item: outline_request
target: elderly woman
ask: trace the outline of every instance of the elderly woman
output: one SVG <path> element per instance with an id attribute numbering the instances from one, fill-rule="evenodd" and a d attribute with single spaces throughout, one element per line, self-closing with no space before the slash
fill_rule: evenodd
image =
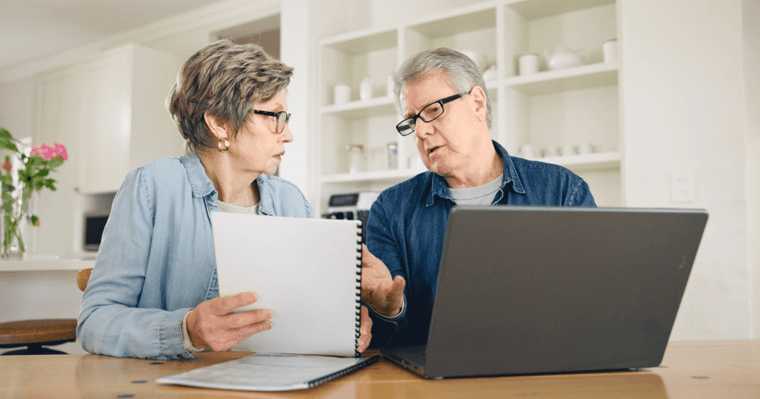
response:
<path id="1" fill-rule="evenodd" d="M 285 153 L 285 144 L 294 140 L 288 126 L 289 117 L 286 92 L 293 69 L 267 55 L 257 44 L 236 45 L 226 40 L 211 44 L 190 57 L 183 65 L 167 101 L 169 110 L 186 142 L 187 154 L 181 157 L 156 160 L 130 172 L 117 193 L 80 312 L 77 334 L 85 350 L 98 354 L 146 358 L 190 358 L 194 352 L 206 349 L 217 351 L 227 350 L 253 334 L 272 328 L 270 310 L 260 309 L 230 314 L 234 309 L 253 303 L 258 297 L 252 292 L 219 298 L 210 212 L 224 212 L 295 217 L 313 217 L 313 210 L 297 187 L 273 175 Z M 358 348 L 363 351 L 369 343 L 371 324 L 366 309 L 362 309 L 362 333 Z"/>

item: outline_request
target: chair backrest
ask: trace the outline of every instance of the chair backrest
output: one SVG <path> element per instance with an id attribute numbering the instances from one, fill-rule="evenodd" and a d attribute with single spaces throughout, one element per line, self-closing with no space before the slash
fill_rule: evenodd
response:
<path id="1" fill-rule="evenodd" d="M 80 290 L 84 291 L 87 287 L 91 272 L 92 272 L 92 268 L 87 268 L 79 271 L 77 275 L 77 284 Z"/>

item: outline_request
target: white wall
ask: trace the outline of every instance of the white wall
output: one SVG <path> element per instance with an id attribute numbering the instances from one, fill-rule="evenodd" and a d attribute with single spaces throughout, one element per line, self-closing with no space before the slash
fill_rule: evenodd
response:
<path id="1" fill-rule="evenodd" d="M 742 0 L 697 0 L 687 3 L 676 0 L 623 0 L 621 5 L 623 118 L 624 128 L 626 206 L 634 207 L 672 207 L 705 208 L 711 214 L 671 339 L 747 338 L 751 336 L 750 319 L 750 270 L 747 251 L 747 162 L 745 156 L 745 115 L 742 51 Z M 673 177 L 681 175 L 693 180 L 694 201 L 676 202 L 671 195 Z"/>
<path id="2" fill-rule="evenodd" d="M 743 5 L 743 27 L 744 31 L 743 64 L 743 77 L 745 81 L 745 98 L 746 125 L 745 129 L 746 141 L 746 169 L 748 237 L 748 262 L 750 266 L 751 286 L 751 301 L 750 305 L 752 329 L 754 338 L 760 337 L 760 247 L 756 244 L 760 242 L 760 71 L 760 26 L 760 0 L 744 0 Z"/>

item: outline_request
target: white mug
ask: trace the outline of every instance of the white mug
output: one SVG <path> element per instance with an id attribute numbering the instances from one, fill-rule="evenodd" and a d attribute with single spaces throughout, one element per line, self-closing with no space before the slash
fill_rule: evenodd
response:
<path id="1" fill-rule="evenodd" d="M 585 143 L 581 143 L 578 147 L 578 154 L 583 154 L 581 155 L 590 154 L 594 152 L 594 150 L 593 145 L 587 142 L 583 142 Z"/>
<path id="2" fill-rule="evenodd" d="M 618 57 L 617 54 L 617 38 L 612 38 L 604 41 L 602 46 L 603 54 L 603 59 L 605 63 L 616 62 Z"/>
<path id="3" fill-rule="evenodd" d="M 334 104 L 340 104 L 350 102 L 351 96 L 351 86 L 346 83 L 339 83 L 334 85 Z"/>
<path id="4" fill-rule="evenodd" d="M 560 155 L 560 150 L 559 148 L 554 146 L 551 146 L 547 148 L 544 154 L 545 157 L 556 157 Z"/>
<path id="5" fill-rule="evenodd" d="M 574 145 L 570 144 L 565 144 L 561 149 L 561 155 L 563 156 L 567 156 L 576 155 L 576 149 Z"/>
<path id="6" fill-rule="evenodd" d="M 518 69 L 520 75 L 524 75 L 537 73 L 539 70 L 539 54 L 534 52 L 524 52 L 519 57 L 519 62 Z"/>

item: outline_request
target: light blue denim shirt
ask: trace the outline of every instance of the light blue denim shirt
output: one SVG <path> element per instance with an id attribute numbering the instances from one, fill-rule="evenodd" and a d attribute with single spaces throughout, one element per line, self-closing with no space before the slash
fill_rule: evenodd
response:
<path id="1" fill-rule="evenodd" d="M 385 263 L 393 277 L 400 275 L 406 279 L 405 291 L 406 309 L 396 318 L 390 321 L 370 311 L 374 322 L 372 330 L 372 346 L 422 345 L 426 342 L 437 284 L 437 280 L 449 213 L 455 205 L 444 177 L 430 172 L 425 172 L 382 192 L 371 208 L 367 223 L 366 244 L 370 252 Z M 491 205 L 574 206 L 596 206 L 588 185 L 582 178 L 561 166 L 513 157 L 500 145 L 494 141 L 493 145 L 504 164 L 502 182 L 492 201 Z"/>
<path id="2" fill-rule="evenodd" d="M 156 160 L 130 172 L 115 197 L 111 213 L 103 234 L 102 243 L 82 302 L 77 329 L 77 335 L 84 349 L 91 353 L 125 357 L 168 359 L 193 357 L 184 347 L 181 324 L 184 314 L 202 302 L 218 296 L 218 288 L 210 213 L 219 211 L 216 201 L 218 195 L 198 158 L 193 156 Z M 280 178 L 261 174 L 256 181 L 260 194 L 259 213 L 263 215 L 310 218 L 314 216 L 311 206 L 296 186 Z"/>

